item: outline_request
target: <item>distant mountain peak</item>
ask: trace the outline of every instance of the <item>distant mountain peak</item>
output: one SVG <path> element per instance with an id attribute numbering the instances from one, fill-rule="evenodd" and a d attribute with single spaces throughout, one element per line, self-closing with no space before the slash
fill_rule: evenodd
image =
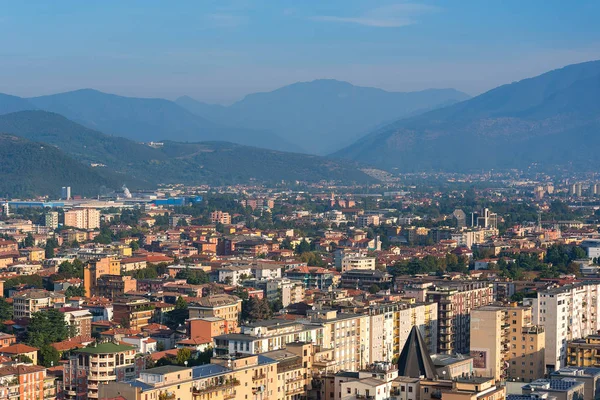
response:
<path id="1" fill-rule="evenodd" d="M 534 77 L 503 85 L 468 100 L 383 126 L 336 153 L 335 156 L 372 164 L 384 168 L 396 168 L 402 171 L 421 171 L 426 170 L 465 171 L 477 169 L 520 168 L 536 163 L 550 167 L 569 163 L 589 168 L 600 160 L 596 150 L 600 144 L 600 138 L 597 133 L 600 129 L 600 61 L 592 61 L 559 68 Z M 575 143 L 585 143 L 585 146 L 574 146 Z"/>

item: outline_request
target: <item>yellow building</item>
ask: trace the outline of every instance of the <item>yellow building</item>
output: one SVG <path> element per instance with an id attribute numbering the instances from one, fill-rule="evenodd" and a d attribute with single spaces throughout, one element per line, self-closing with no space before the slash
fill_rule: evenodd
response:
<path id="1" fill-rule="evenodd" d="M 193 375 L 192 374 L 192 368 L 172 365 L 158 367 L 144 370 L 135 382 L 140 384 L 133 384 L 122 382 L 111 382 L 105 385 L 100 385 L 99 390 L 99 399 L 117 398 L 121 397 L 130 400 L 138 400 L 147 399 L 160 400 L 191 399 Z"/>
<path id="2" fill-rule="evenodd" d="M 509 362 L 508 377 L 514 379 L 518 379 L 525 382 L 531 382 L 544 377 L 546 372 L 545 365 L 545 327 L 532 324 L 532 311 L 531 307 L 507 307 L 510 342 L 510 353 L 508 357 Z"/>
<path id="3" fill-rule="evenodd" d="M 225 294 L 213 295 L 215 296 L 204 297 L 198 300 L 198 302 L 189 304 L 189 319 L 215 317 L 222 318 L 225 322 L 227 328 L 226 331 L 232 333 L 239 332 L 238 320 L 241 309 L 241 305 L 242 301 L 239 297 Z"/>
<path id="4" fill-rule="evenodd" d="M 29 247 L 20 250 L 21 255 L 26 256 L 29 262 L 40 262 L 44 260 L 45 258 L 45 250 L 41 248 L 35 247 Z"/>
<path id="5" fill-rule="evenodd" d="M 545 334 L 544 327 L 532 325 L 532 310 L 528 307 L 485 306 L 472 310 L 471 315 L 471 350 L 470 354 L 473 358 L 473 367 L 478 374 L 499 380 L 503 380 L 509 377 L 521 381 L 530 382 L 543 377 L 545 370 L 544 358 Z"/>
<path id="6" fill-rule="evenodd" d="M 280 384 L 277 388 L 276 398 L 284 400 L 295 400 L 305 395 L 307 390 L 311 388 L 312 375 L 311 377 L 313 348 L 312 343 L 301 342 L 287 343 L 286 349 L 263 353 L 264 356 L 277 361 L 277 368 L 278 380 Z"/>
<path id="7" fill-rule="evenodd" d="M 171 400 L 182 399 L 205 400 L 222 400 L 245 399 L 251 400 L 268 399 L 282 399 L 286 398 L 278 395 L 282 386 L 278 377 L 277 362 L 265 357 L 254 355 L 249 355 L 235 358 L 213 358 L 210 364 L 189 368 L 177 366 L 164 366 L 143 371 L 138 379 L 132 382 L 122 383 L 112 382 L 101 387 L 101 398 L 114 398 L 121 396 L 129 400 Z"/>
<path id="8" fill-rule="evenodd" d="M 600 367 L 600 335 L 591 335 L 583 339 L 579 339 L 568 342 L 567 347 L 567 366 L 586 367 Z"/>
<path id="9" fill-rule="evenodd" d="M 369 315 L 365 314 L 338 313 L 334 310 L 313 310 L 311 317 L 311 322 L 323 326 L 322 335 L 318 337 L 313 366 L 325 372 L 336 372 L 340 370 L 357 371 L 363 366 L 368 364 L 368 359 L 370 342 L 368 330 L 369 322 Z"/>
<path id="10" fill-rule="evenodd" d="M 505 372 L 508 354 L 507 349 L 509 342 L 508 316 L 507 311 L 504 307 L 489 306 L 484 306 L 471 311 L 471 319 L 470 328 L 471 344 L 470 351 L 473 358 L 473 363 L 474 371 L 481 376 L 489 377 L 499 380 L 505 376 Z"/>
<path id="11" fill-rule="evenodd" d="M 84 269 L 84 287 L 86 292 L 86 296 L 96 295 L 97 281 L 103 275 L 120 275 L 120 262 L 118 258 L 106 257 L 90 262 Z"/>

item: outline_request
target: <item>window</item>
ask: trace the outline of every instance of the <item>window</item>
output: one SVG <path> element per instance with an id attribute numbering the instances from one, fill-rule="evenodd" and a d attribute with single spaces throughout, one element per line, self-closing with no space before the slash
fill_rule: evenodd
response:
<path id="1" fill-rule="evenodd" d="M 413 387 L 411 386 L 408 387 L 408 392 L 411 393 L 413 392 Z"/>

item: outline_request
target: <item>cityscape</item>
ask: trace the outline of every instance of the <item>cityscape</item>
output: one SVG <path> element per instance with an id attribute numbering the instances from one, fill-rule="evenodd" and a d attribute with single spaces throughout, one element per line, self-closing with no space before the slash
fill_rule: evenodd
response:
<path id="1" fill-rule="evenodd" d="M 6 5 L 0 17 L 0 35 L 6 37 L 0 85 L 0 400 L 600 400 L 600 62 L 598 56 L 600 3 L 583 1 L 570 4 L 530 2 L 283 1 L 149 2 L 66 2 Z"/>

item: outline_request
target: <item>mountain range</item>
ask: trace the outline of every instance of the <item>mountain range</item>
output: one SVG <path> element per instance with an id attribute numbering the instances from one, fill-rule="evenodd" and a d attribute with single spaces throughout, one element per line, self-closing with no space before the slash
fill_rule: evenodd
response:
<path id="1" fill-rule="evenodd" d="M 398 121 L 380 128 L 349 146 L 334 153 L 332 157 L 348 159 L 399 171 L 465 171 L 498 168 L 502 169 L 526 167 L 532 163 L 539 163 L 548 167 L 567 164 L 582 168 L 589 168 L 600 160 L 598 149 L 600 141 L 600 61 L 591 61 L 554 70 L 535 77 L 504 85 L 468 100 Z"/>
<path id="2" fill-rule="evenodd" d="M 496 88 L 478 96 L 461 101 L 445 100 L 449 105 L 420 113 L 432 100 L 431 93 L 442 94 L 440 90 L 401 94 L 357 87 L 338 81 L 318 81 L 293 85 L 268 93 L 252 95 L 229 107 L 202 104 L 188 98 L 180 98 L 175 102 L 159 99 L 134 99 L 87 90 L 27 99 L 0 94 L 0 166 L 4 174 L 0 194 L 23 195 L 55 193 L 61 185 L 81 186 L 82 193 L 99 193 L 107 189 L 118 189 L 124 183 L 133 188 L 149 187 L 161 183 L 208 184 L 231 184 L 248 182 L 313 181 L 332 180 L 359 183 L 374 182 L 364 171 L 364 167 L 376 167 L 393 171 L 442 171 L 465 172 L 474 170 L 524 168 L 534 163 L 548 168 L 569 166 L 585 170 L 593 169 L 600 159 L 600 60 L 569 66 Z M 380 126 L 348 146 L 326 157 L 261 148 L 261 142 L 271 130 L 288 135 L 277 143 L 297 149 L 304 144 L 307 151 L 324 150 L 331 137 L 340 134 L 348 136 L 393 114 L 396 108 L 396 115 L 413 114 Z M 249 127 L 232 129 L 253 146 L 243 145 L 221 130 L 228 112 L 250 119 L 236 121 L 231 115 L 228 122 Z M 152 147 L 142 143 L 161 136 L 163 146 Z M 414 100 L 410 107 L 397 106 L 404 94 Z M 384 97 L 396 106 L 378 106 Z M 461 93 L 451 90 L 444 97 L 460 97 Z M 324 123 L 319 138 L 315 120 Z M 335 120 L 340 127 L 335 134 L 324 133 L 335 128 Z M 429 93 L 422 102 L 415 100 L 424 93 Z M 369 121 L 363 113 L 376 116 Z M 202 113 L 213 117 L 210 121 Z M 105 130 L 89 126 L 102 126 Z"/>
<path id="3" fill-rule="evenodd" d="M 200 103 L 188 97 L 179 98 L 176 102 L 159 98 L 144 98 L 128 97 L 87 89 L 29 98 L 0 94 L 0 114 L 28 110 L 43 110 L 60 114 L 84 126 L 111 135 L 119 136 L 140 142 L 169 140 L 183 142 L 224 141 L 276 150 L 324 154 L 341 148 L 382 123 L 467 98 L 465 94 L 452 89 L 432 89 L 420 92 L 402 93 L 387 92 L 379 89 L 359 87 L 343 82 L 328 80 L 293 84 L 268 93 L 251 94 L 229 107 Z"/>
<path id="4" fill-rule="evenodd" d="M 84 165 L 52 146 L 42 143 L 33 142 L 23 138 L 7 134 L 0 134 L 0 168 L 3 176 L 0 180 L 0 196 L 16 197 L 21 196 L 29 197 L 42 194 L 57 194 L 61 186 L 71 185 L 77 188 L 77 194 L 90 195 L 96 195 L 118 187 L 120 179 L 111 172 L 100 173 L 93 168 Z"/>
<path id="5" fill-rule="evenodd" d="M 301 82 L 286 86 L 270 92 L 250 94 L 241 100 L 227 107 L 202 103 L 187 96 L 177 98 L 176 103 L 197 115 L 221 124 L 227 123 L 236 126 L 242 126 L 256 130 L 274 132 L 302 150 L 315 154 L 327 154 L 353 142 L 382 124 L 467 99 L 468 95 L 453 89 L 432 89 L 415 92 L 391 92 L 375 88 L 355 86 L 347 82 L 327 79 L 308 82 Z"/>
<path id="6" fill-rule="evenodd" d="M 5 184 L 0 187 L 0 194 L 15 196 L 42 194 L 56 194 L 59 186 L 70 185 L 81 194 L 99 194 L 111 189 L 118 189 L 124 184 L 131 188 L 151 187 L 160 183 L 209 184 L 227 184 L 246 183 L 250 181 L 263 182 L 340 180 L 360 183 L 373 182 L 372 178 L 361 171 L 356 163 L 334 160 L 318 156 L 265 149 L 219 141 L 188 143 L 164 141 L 162 146 L 153 147 L 124 138 L 105 134 L 78 124 L 58 114 L 39 110 L 32 110 L 0 115 L 0 131 L 7 137 L 0 143 L 2 147 L 0 168 L 5 172 Z M 30 179 L 31 174 L 35 174 L 36 179 Z M 83 180 L 87 184 L 79 186 Z"/>

